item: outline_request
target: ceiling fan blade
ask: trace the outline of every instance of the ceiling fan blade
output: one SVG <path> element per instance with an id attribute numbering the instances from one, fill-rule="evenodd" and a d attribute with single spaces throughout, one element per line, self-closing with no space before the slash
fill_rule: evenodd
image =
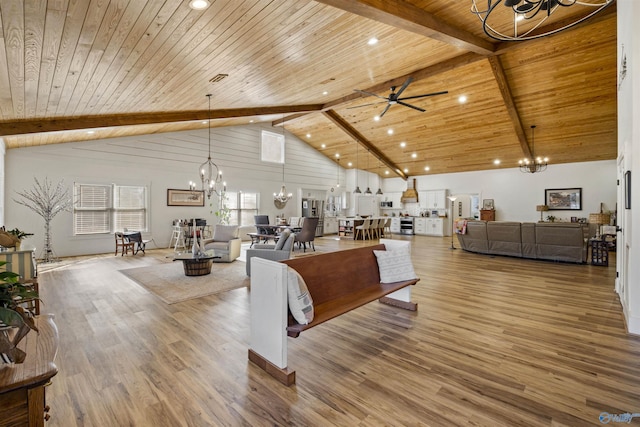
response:
<path id="1" fill-rule="evenodd" d="M 380 104 L 388 101 L 386 101 L 385 99 L 385 101 L 381 101 L 370 103 L 354 106 L 348 107 L 345 109 L 351 109 L 363 107 Z"/>
<path id="2" fill-rule="evenodd" d="M 367 95 L 376 97 L 387 100 L 389 98 L 383 97 L 381 96 L 373 93 L 362 90 L 356 89 L 354 89 L 354 91 L 362 93 Z"/>
<path id="3" fill-rule="evenodd" d="M 387 104 L 387 105 L 379 116 L 381 119 L 386 112 L 387 112 L 391 105 L 392 104 Z"/>
<path id="4" fill-rule="evenodd" d="M 423 109 L 409 104 L 405 103 L 401 101 L 397 101 L 398 104 L 414 109 L 423 112 L 427 111 Z"/>
<path id="5" fill-rule="evenodd" d="M 440 95 L 449 93 L 447 92 L 449 91 L 440 91 L 442 92 L 437 92 L 428 94 L 418 95 L 406 97 L 404 97 L 400 99 L 398 99 L 398 101 L 403 100 L 420 98 L 425 97 Z"/>
<path id="6" fill-rule="evenodd" d="M 402 86 L 396 93 L 396 100 L 401 94 L 413 80 L 412 77 L 408 77 L 407 79 Z"/>

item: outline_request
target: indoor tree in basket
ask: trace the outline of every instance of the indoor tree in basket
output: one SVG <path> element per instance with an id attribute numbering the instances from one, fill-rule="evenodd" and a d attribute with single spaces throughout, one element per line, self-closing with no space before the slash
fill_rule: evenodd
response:
<path id="1" fill-rule="evenodd" d="M 31 313 L 20 306 L 20 301 L 30 301 L 39 298 L 38 294 L 33 287 L 19 283 L 19 275 L 10 271 L 2 271 L 0 274 L 0 354 L 8 356 L 10 362 L 21 363 L 25 360 L 26 354 L 16 346 L 31 329 L 38 331 Z M 0 260 L 0 267 L 7 263 Z"/>
<path id="2" fill-rule="evenodd" d="M 15 202 L 31 209 L 44 219 L 45 223 L 45 238 L 43 252 L 41 258 L 43 262 L 55 262 L 56 258 L 54 254 L 51 238 L 50 224 L 54 217 L 59 213 L 63 211 L 69 211 L 72 205 L 72 200 L 67 189 L 61 180 L 55 187 L 46 177 L 42 184 L 34 176 L 35 185 L 30 191 L 16 192 L 23 200 L 18 200 L 14 199 Z"/>

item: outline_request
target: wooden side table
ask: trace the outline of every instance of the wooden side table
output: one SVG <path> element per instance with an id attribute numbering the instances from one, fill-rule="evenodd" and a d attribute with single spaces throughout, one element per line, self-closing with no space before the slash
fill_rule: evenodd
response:
<path id="1" fill-rule="evenodd" d="M 484 221 L 495 221 L 495 210 L 491 209 L 481 209 L 480 212 L 480 219 Z"/>
<path id="2" fill-rule="evenodd" d="M 607 242 L 603 240 L 599 239 L 590 239 L 591 251 L 591 264 L 599 266 L 608 266 L 608 253 Z"/>
<path id="3" fill-rule="evenodd" d="M 49 418 L 49 408 L 46 404 L 44 388 L 58 371 L 54 362 L 58 347 L 58 331 L 53 319 L 53 315 L 43 315 L 35 318 L 39 333 L 30 331 L 18 346 L 27 353 L 24 363 L 0 368 L 0 427 L 15 426 L 43 427 L 45 420 Z"/>

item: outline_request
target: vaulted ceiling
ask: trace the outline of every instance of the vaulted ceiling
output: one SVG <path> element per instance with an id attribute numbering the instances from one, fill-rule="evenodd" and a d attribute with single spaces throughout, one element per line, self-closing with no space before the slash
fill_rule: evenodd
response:
<path id="1" fill-rule="evenodd" d="M 531 125 L 535 125 L 534 154 L 545 154 L 553 164 L 615 159 L 617 151 L 616 3 L 583 24 L 552 36 L 524 42 L 498 42 L 485 35 L 477 16 L 470 12 L 471 0 L 213 0 L 206 11 L 191 10 L 187 0 L 0 0 L 0 134 L 8 149 L 40 145 L 201 128 L 209 115 L 206 93 L 212 93 L 212 127 L 264 122 L 280 125 L 332 159 L 340 154 L 340 165 L 403 176 L 516 167 L 518 159 L 531 155 L 532 139 Z M 372 119 L 386 107 L 382 99 L 354 91 L 360 89 L 386 97 L 392 86 L 400 87 L 410 76 L 413 80 L 402 96 L 445 91 L 449 93 L 406 101 L 427 111 L 423 112 L 393 104 L 379 121 Z M 373 36 L 379 40 L 374 46 L 366 43 Z"/>

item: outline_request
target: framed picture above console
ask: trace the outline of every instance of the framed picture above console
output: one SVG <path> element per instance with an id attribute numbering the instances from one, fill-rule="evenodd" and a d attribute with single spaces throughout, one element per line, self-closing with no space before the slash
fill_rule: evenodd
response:
<path id="1" fill-rule="evenodd" d="M 582 210 L 582 188 L 565 188 L 563 189 L 545 189 L 545 203 L 548 207 L 548 210 Z"/>

